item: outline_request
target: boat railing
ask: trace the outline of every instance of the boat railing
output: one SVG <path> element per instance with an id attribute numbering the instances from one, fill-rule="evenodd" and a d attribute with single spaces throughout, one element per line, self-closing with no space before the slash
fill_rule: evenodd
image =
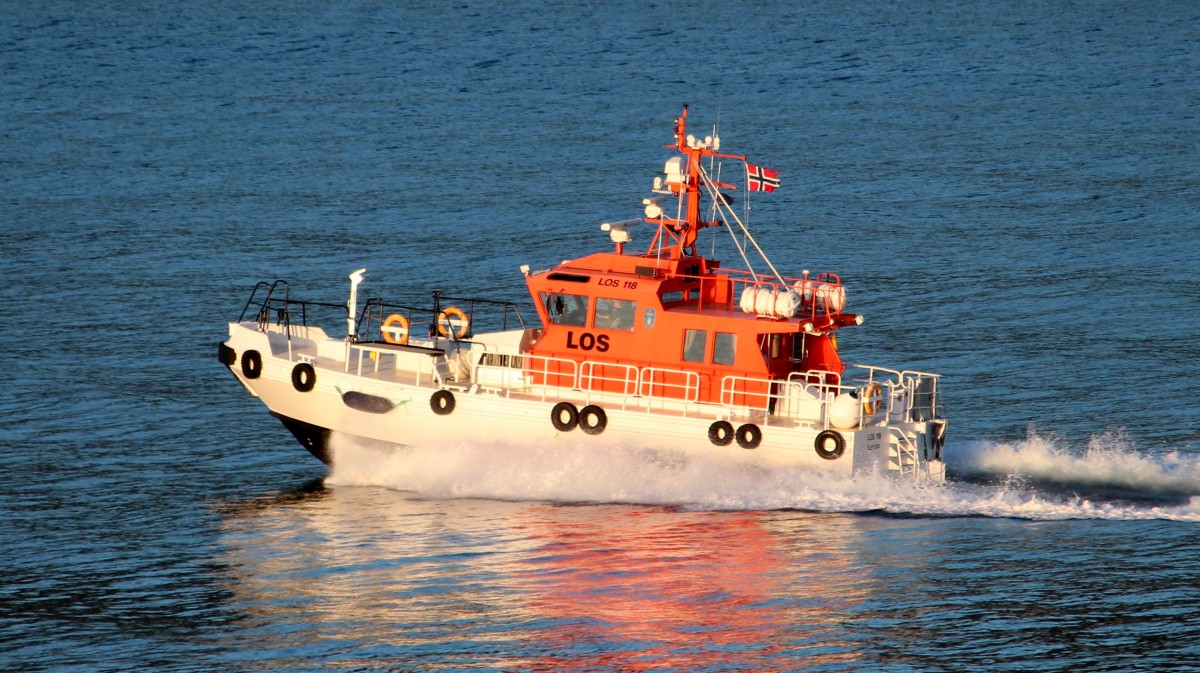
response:
<path id="1" fill-rule="evenodd" d="M 884 393 L 884 389 L 891 390 L 898 384 L 888 381 L 880 382 L 879 373 L 893 371 L 880 368 L 870 368 L 865 379 L 846 379 L 836 372 L 820 370 L 793 372 L 785 379 L 732 376 L 723 377 L 721 385 L 721 405 L 740 410 L 742 414 L 762 418 L 765 425 L 785 419 L 811 422 L 825 429 L 836 426 L 844 429 L 865 427 L 878 419 L 881 412 L 891 412 L 885 401 L 890 402 L 894 396 Z M 877 407 L 875 413 L 868 413 L 865 395 L 875 396 Z M 880 384 L 880 391 L 872 392 L 869 385 L 872 380 Z M 854 401 L 847 403 L 843 395 Z M 833 406 L 840 403 L 840 408 Z"/>
<path id="2" fill-rule="evenodd" d="M 272 283 L 259 282 L 252 291 L 238 319 L 239 324 L 251 318 L 257 325 L 258 332 L 282 335 L 289 359 L 294 359 L 293 338 L 310 339 L 310 330 L 323 340 L 331 337 L 321 326 L 331 324 L 335 326 L 344 324 L 346 305 L 294 299 L 290 297 L 290 287 L 285 280 L 277 280 Z M 337 319 L 330 320 L 330 313 L 337 315 Z"/>
<path id="3" fill-rule="evenodd" d="M 915 421 L 925 421 L 943 416 L 941 399 L 939 389 L 940 375 L 924 372 L 906 370 L 900 374 L 907 390 L 911 390 L 910 401 L 906 414 L 909 419 Z"/>
<path id="4" fill-rule="evenodd" d="M 720 404 L 729 414 L 757 417 L 766 425 L 783 421 L 812 423 L 826 429 L 836 426 L 842 428 L 861 428 L 882 420 L 919 420 L 912 410 L 935 410 L 936 376 L 922 372 L 901 372 L 880 367 L 855 365 L 862 375 L 850 378 L 831 371 L 815 370 L 791 373 L 786 379 L 733 376 L 721 377 Z M 539 394 L 544 401 L 566 389 L 580 393 L 589 403 L 597 399 L 620 401 L 622 408 L 643 406 L 647 409 L 669 406 L 686 413 L 699 402 L 702 379 L 697 372 L 602 362 L 579 362 L 567 358 L 486 352 L 473 367 L 472 380 L 483 389 L 507 395 L 517 392 Z M 873 414 L 869 411 L 871 399 L 864 399 L 865 394 L 877 400 Z M 832 405 L 839 401 L 843 408 L 834 413 Z M 871 382 L 880 385 L 877 392 L 870 389 Z"/>
<path id="5" fill-rule="evenodd" d="M 578 390 L 580 377 L 579 364 L 572 359 L 524 354 L 505 358 L 485 354 L 479 363 L 474 366 L 473 379 L 481 388 L 508 396 L 515 392 L 538 394 L 544 402 L 553 392 L 561 389 Z"/>
<path id="6" fill-rule="evenodd" d="M 250 315 L 257 317 L 262 314 L 263 310 L 278 286 L 283 284 L 285 296 L 287 293 L 287 282 L 282 280 L 277 280 L 273 283 L 269 283 L 265 281 L 258 282 L 252 291 L 238 319 L 239 324 L 245 320 L 247 314 L 251 312 L 251 307 L 255 307 L 255 312 Z M 259 298 L 260 291 L 264 292 L 265 296 L 263 298 Z"/>
<path id="7" fill-rule="evenodd" d="M 854 377 L 853 381 L 864 387 L 873 382 L 881 386 L 885 391 L 885 409 L 888 419 L 902 422 L 931 420 L 942 415 L 941 403 L 938 387 L 940 375 L 928 372 L 912 370 L 899 371 L 871 365 L 854 364 L 849 366 L 855 370 L 862 370 L 864 374 Z"/>
<path id="8" fill-rule="evenodd" d="M 262 280 L 254 287 L 238 320 L 239 323 L 244 322 L 248 313 L 256 323 L 260 332 L 267 332 L 273 323 L 290 339 L 290 288 L 287 282 L 281 279 L 276 279 L 272 284 Z M 260 290 L 264 296 L 259 297 Z"/>
<path id="9" fill-rule="evenodd" d="M 425 336 L 424 334 L 418 335 L 414 328 L 419 324 L 423 327 L 428 327 L 431 339 L 435 333 L 432 327 L 438 313 L 427 307 L 415 307 L 386 303 L 382 298 L 372 297 L 365 302 L 356 322 L 356 342 L 372 342 L 387 341 L 386 336 L 391 336 L 393 341 L 407 341 L 407 337 Z M 400 316 L 408 326 L 408 335 L 390 333 L 385 336 L 385 327 L 394 316 Z"/>
<path id="10" fill-rule="evenodd" d="M 525 329 L 526 325 L 517 303 L 505 301 L 480 298 L 456 297 L 442 295 L 437 291 L 433 292 L 435 320 L 440 315 L 441 311 L 452 306 L 464 311 L 468 318 L 469 331 L 463 338 L 469 338 L 470 334 L 481 330 L 488 331 L 508 331 L 512 329 Z"/>
<path id="11" fill-rule="evenodd" d="M 518 325 L 523 329 L 525 324 L 517 305 L 511 302 L 477 298 L 460 298 L 444 296 L 435 291 L 432 306 L 418 307 L 388 303 L 377 297 L 368 299 L 359 315 L 356 327 L 356 338 L 360 341 L 385 341 L 385 331 L 394 341 L 404 339 L 396 331 L 394 324 L 398 322 L 393 316 L 399 316 L 407 327 L 408 335 L 414 338 L 429 338 L 437 342 L 444 339 L 453 342 L 468 342 L 476 331 L 506 331 Z M 458 316 L 449 316 L 454 309 L 461 311 L 466 318 L 464 325 Z"/>
<path id="12" fill-rule="evenodd" d="M 836 393 L 842 387 L 842 377 L 840 373 L 824 370 L 791 371 L 786 380 L 787 384 L 800 384 L 811 388 L 814 394 L 818 393 L 822 394 L 830 392 Z"/>
<path id="13" fill-rule="evenodd" d="M 642 397 L 652 399 L 669 399 L 692 403 L 697 402 L 699 398 L 700 378 L 696 372 L 664 368 L 646 367 L 641 369 L 639 373 L 640 383 L 638 389 Z"/>
<path id="14" fill-rule="evenodd" d="M 593 393 L 599 393 L 602 398 L 609 394 L 618 396 L 622 401 L 622 408 L 625 408 L 625 401 L 629 398 L 636 396 L 639 382 L 639 371 L 636 366 L 622 364 L 587 361 L 582 364 L 577 387 L 589 393 L 587 397 L 588 401 L 592 401 Z"/>
<path id="15" fill-rule="evenodd" d="M 383 342 L 358 342 L 349 345 L 350 356 L 345 362 L 345 371 L 352 372 L 357 376 L 363 376 L 364 372 L 377 374 L 385 369 L 390 371 L 389 376 L 394 380 L 416 386 L 430 386 L 443 387 L 449 379 L 448 363 L 441 350 L 416 346 L 405 346 Z"/>
<path id="16" fill-rule="evenodd" d="M 587 401 L 619 399 L 622 407 L 649 405 L 650 400 L 669 401 L 679 405 L 694 404 L 699 400 L 700 378 L 696 372 L 648 367 L 640 369 L 633 365 L 589 361 L 581 364 L 572 359 L 524 354 L 507 354 L 484 352 L 473 368 L 472 380 L 484 390 L 507 395 L 517 392 L 539 394 L 544 400 L 564 390 L 578 391 Z"/>

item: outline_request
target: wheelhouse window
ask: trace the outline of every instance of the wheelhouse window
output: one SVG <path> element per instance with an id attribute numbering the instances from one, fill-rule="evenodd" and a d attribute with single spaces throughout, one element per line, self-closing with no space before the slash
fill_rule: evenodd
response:
<path id="1" fill-rule="evenodd" d="M 596 306 L 594 322 L 594 328 L 632 331 L 634 326 L 636 311 L 636 302 L 627 300 L 612 299 L 600 297 L 596 299 Z"/>
<path id="2" fill-rule="evenodd" d="M 713 359 L 713 364 L 728 365 L 733 365 L 735 357 L 737 335 L 732 333 L 722 333 L 718 332 L 715 336 Z"/>
<path id="3" fill-rule="evenodd" d="M 589 297 L 585 295 L 576 295 L 572 294 L 543 292 L 541 294 L 548 317 L 549 323 L 571 326 L 585 326 L 587 321 L 589 305 Z"/>
<path id="4" fill-rule="evenodd" d="M 683 360 L 689 362 L 695 362 L 700 363 L 704 363 L 707 343 L 707 332 L 700 330 L 686 330 L 684 337 Z"/>

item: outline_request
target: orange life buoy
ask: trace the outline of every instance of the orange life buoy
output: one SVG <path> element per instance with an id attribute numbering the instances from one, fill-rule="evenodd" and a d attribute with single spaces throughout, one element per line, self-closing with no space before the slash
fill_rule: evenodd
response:
<path id="1" fill-rule="evenodd" d="M 864 414 L 869 417 L 875 415 L 881 406 L 881 388 L 877 382 L 872 381 L 865 387 L 862 397 Z"/>
<path id="2" fill-rule="evenodd" d="M 387 343 L 399 345 L 406 345 L 409 340 L 409 334 L 410 324 L 407 318 L 399 314 L 391 314 L 386 319 L 380 329 L 384 339 Z"/>
<path id="3" fill-rule="evenodd" d="M 468 333 L 470 320 L 466 313 L 457 307 L 448 307 L 440 312 L 437 318 L 437 330 L 440 335 L 444 337 L 448 337 L 453 336 L 454 339 L 461 339 Z"/>

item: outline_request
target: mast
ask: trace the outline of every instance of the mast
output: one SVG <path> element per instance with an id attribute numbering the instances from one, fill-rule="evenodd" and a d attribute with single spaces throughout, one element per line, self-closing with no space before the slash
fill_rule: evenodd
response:
<path id="1" fill-rule="evenodd" d="M 683 217 L 679 219 L 667 217 L 656 207 L 657 217 L 647 217 L 646 223 L 658 224 L 659 228 L 646 255 L 665 254 L 668 258 L 677 259 L 695 254 L 694 246 L 700 229 L 721 224 L 720 222 L 701 220 L 702 174 L 702 160 L 706 157 L 730 158 L 745 161 L 745 156 L 718 153 L 719 137 L 711 136 L 701 140 L 687 134 L 688 106 L 685 102 L 681 115 L 675 121 L 675 144 L 666 146 L 678 150 L 686 159 L 686 166 L 680 166 L 674 159 L 667 163 L 667 178 L 661 189 L 656 183 L 656 193 L 673 195 L 682 200 L 680 211 Z M 714 187 L 736 189 L 736 185 L 721 183 L 712 183 Z"/>

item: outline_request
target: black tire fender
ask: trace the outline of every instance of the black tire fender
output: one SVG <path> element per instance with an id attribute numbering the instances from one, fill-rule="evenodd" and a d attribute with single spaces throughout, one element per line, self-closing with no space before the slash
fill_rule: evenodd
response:
<path id="1" fill-rule="evenodd" d="M 447 390 L 438 390 L 430 397 L 430 404 L 431 408 L 435 414 L 444 416 L 451 414 L 454 410 L 456 405 L 456 401 L 453 393 Z"/>
<path id="2" fill-rule="evenodd" d="M 721 420 L 713 423 L 709 426 L 708 433 L 708 438 L 713 445 L 720 446 L 727 446 L 734 441 L 734 427 L 727 421 Z"/>
<path id="3" fill-rule="evenodd" d="M 606 414 L 602 408 L 594 405 L 588 405 L 579 411 L 578 420 L 578 425 L 586 434 L 593 435 L 597 435 L 601 433 L 605 430 L 607 423 L 607 419 Z"/>
<path id="4" fill-rule="evenodd" d="M 737 428 L 736 433 L 736 439 L 739 446 L 745 449 L 755 449 L 760 445 L 762 438 L 762 431 L 756 424 L 744 424 Z"/>
<path id="5" fill-rule="evenodd" d="M 824 430 L 816 436 L 814 444 L 816 451 L 820 457 L 829 460 L 835 460 L 843 455 L 845 450 L 845 439 L 840 433 L 834 430 Z M 831 439 L 833 443 L 832 448 L 828 445 Z"/>
<path id="6" fill-rule="evenodd" d="M 558 402 L 553 408 L 551 412 L 551 421 L 556 430 L 563 432 L 567 432 L 573 430 L 579 423 L 579 412 L 575 406 L 569 402 Z"/>
<path id="7" fill-rule="evenodd" d="M 292 369 L 291 376 L 292 383 L 295 389 L 300 392 L 309 392 L 315 387 L 316 381 L 316 373 L 314 367 L 308 363 L 299 363 Z"/>
<path id="8" fill-rule="evenodd" d="M 263 364 L 261 354 L 255 350 L 247 350 L 242 354 L 241 361 L 242 374 L 248 379 L 257 379 L 262 374 Z"/>

